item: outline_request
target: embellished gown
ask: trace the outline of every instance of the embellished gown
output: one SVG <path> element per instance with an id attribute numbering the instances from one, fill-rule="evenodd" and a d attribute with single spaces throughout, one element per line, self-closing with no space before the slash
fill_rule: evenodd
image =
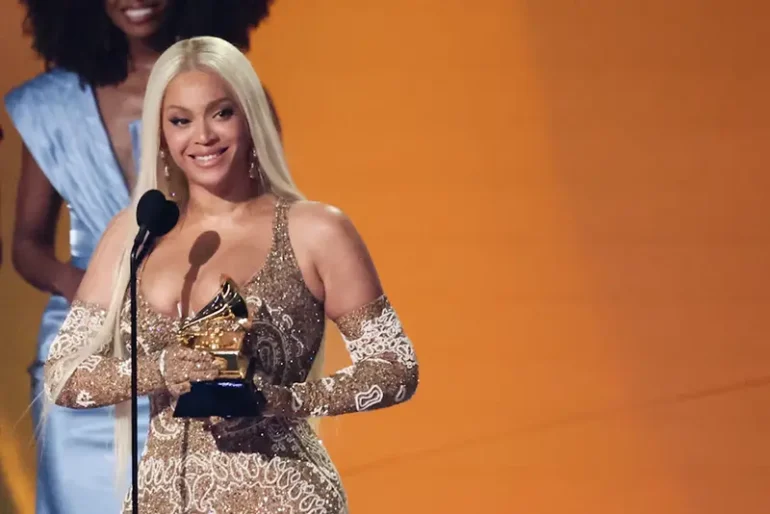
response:
<path id="1" fill-rule="evenodd" d="M 111 219 L 129 203 L 129 192 L 99 111 L 93 89 L 82 82 L 76 73 L 54 68 L 16 87 L 4 97 L 6 109 L 27 148 L 46 177 L 67 205 L 70 217 L 69 241 L 71 265 L 85 270 L 96 245 Z M 112 407 L 79 412 L 54 406 L 47 412 L 45 425 L 41 425 L 43 381 L 43 366 L 52 343 L 71 307 L 63 296 L 51 295 L 43 313 L 36 344 L 36 358 L 29 368 L 31 380 L 33 425 L 37 432 L 36 514 L 76 513 L 81 514 L 101 514 L 119 511 L 120 501 L 114 486 L 113 432 L 114 420 Z M 139 443 L 143 447 L 149 424 L 149 403 L 146 398 L 139 398 Z M 129 125 L 135 162 L 139 162 L 139 120 Z"/>
<path id="2" fill-rule="evenodd" d="M 218 421 L 206 418 L 186 419 L 173 417 L 175 402 L 165 387 L 159 363 L 163 349 L 175 344 L 178 320 L 154 310 L 141 295 L 141 281 L 138 288 L 138 377 L 140 394 L 149 394 L 151 401 L 150 433 L 139 471 L 139 511 L 157 514 L 207 513 L 291 513 L 334 514 L 347 512 L 346 496 L 335 467 L 307 420 L 311 416 L 326 416 L 377 409 L 405 401 L 413 395 L 418 383 L 418 369 L 414 351 L 388 299 L 383 296 L 344 315 L 336 321 L 354 364 L 320 380 L 305 381 L 320 346 L 324 330 L 324 306 L 306 288 L 288 237 L 288 203 L 279 199 L 275 211 L 272 248 L 262 269 L 240 289 L 255 320 L 244 342 L 268 379 L 259 386 L 266 397 L 269 416 Z M 130 398 L 130 361 L 109 357 L 107 352 L 87 358 L 67 380 L 57 403 L 75 408 L 88 408 L 121 402 Z M 97 306 L 80 302 L 76 303 L 52 349 L 46 371 L 52 385 L 62 380 L 61 366 L 104 322 L 105 312 Z M 122 312 L 121 333 L 128 346 L 130 304 L 125 301 Z M 131 512 L 130 494 L 124 504 L 124 512 Z"/>

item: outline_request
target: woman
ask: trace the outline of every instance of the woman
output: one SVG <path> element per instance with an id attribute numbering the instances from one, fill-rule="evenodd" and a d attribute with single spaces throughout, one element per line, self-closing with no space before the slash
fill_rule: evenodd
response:
<path id="1" fill-rule="evenodd" d="M 150 432 L 139 473 L 140 511 L 158 514 L 198 512 L 276 513 L 281 512 L 346 513 L 346 498 L 337 473 L 306 418 L 377 409 L 408 400 L 417 388 L 418 370 L 413 348 L 381 287 L 368 252 L 350 221 L 336 209 L 303 200 L 290 176 L 264 91 L 248 61 L 235 47 L 218 38 L 203 37 L 177 42 L 159 58 L 150 76 L 144 105 L 141 170 L 132 208 L 117 216 L 100 242 L 45 366 L 48 398 L 69 408 L 91 408 L 124 403 L 130 399 L 128 278 L 129 254 L 137 228 L 135 220 L 136 199 L 154 187 L 177 199 L 181 212 L 179 224 L 157 243 L 140 270 L 138 282 L 139 340 L 138 370 L 139 393 L 150 395 L 152 408 Z M 254 382 L 267 400 L 261 417 L 236 419 L 180 418 L 172 416 L 178 397 L 191 389 L 191 382 L 215 379 L 221 370 L 211 354 L 178 345 L 179 322 L 207 304 L 219 289 L 221 274 L 231 275 L 245 298 L 254 321 L 245 341 L 261 372 Z M 336 323 L 344 337 L 354 365 L 321 379 L 318 354 L 327 316 Z M 119 451 L 127 449 L 126 433 L 121 431 Z"/>
<path id="2" fill-rule="evenodd" d="M 128 205 L 138 157 L 139 119 L 148 73 L 160 53 L 178 39 L 196 35 L 217 35 L 244 49 L 248 47 L 250 30 L 268 15 L 268 0 L 89 0 L 73 2 L 26 0 L 28 29 L 33 37 L 33 47 L 46 62 L 47 72 L 16 88 L 6 96 L 6 107 L 24 142 L 21 176 L 18 191 L 12 259 L 17 270 L 30 284 L 52 295 L 44 313 L 38 338 L 36 359 L 31 368 L 33 399 L 42 392 L 43 366 L 51 343 L 64 319 L 97 242 L 111 218 Z M 53 407 L 44 426 L 40 425 L 41 403 L 36 401 L 33 410 L 33 422 L 40 432 L 38 437 L 37 514 L 76 512 L 80 514 L 116 512 L 120 506 L 112 487 L 112 413 L 110 409 L 76 412 Z M 70 208 L 70 262 L 57 261 L 53 245 L 62 201 Z M 140 436 L 143 441 L 149 417 L 149 405 L 143 398 L 140 402 Z"/>

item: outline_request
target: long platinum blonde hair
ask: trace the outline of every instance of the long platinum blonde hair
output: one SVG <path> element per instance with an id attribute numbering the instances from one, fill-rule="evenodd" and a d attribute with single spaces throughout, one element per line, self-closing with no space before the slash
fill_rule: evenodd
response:
<path id="1" fill-rule="evenodd" d="M 129 358 L 129 351 L 121 340 L 120 317 L 123 302 L 130 278 L 130 252 L 138 227 L 135 214 L 138 201 L 146 191 L 159 188 L 169 196 L 165 180 L 158 180 L 163 168 L 159 164 L 159 153 L 161 141 L 161 109 L 167 86 L 178 74 L 192 70 L 206 70 L 217 74 L 229 85 L 246 118 L 261 169 L 266 191 L 286 199 L 303 199 L 302 195 L 294 183 L 287 166 L 281 141 L 269 102 L 261 83 L 249 60 L 234 46 L 224 40 L 213 37 L 197 37 L 177 42 L 161 55 L 151 71 L 143 104 L 140 171 L 130 207 L 132 223 L 129 232 L 125 234 L 125 245 L 115 274 L 114 287 L 104 323 L 97 336 L 78 352 L 72 359 L 68 359 L 61 379 L 52 385 L 52 398 L 58 397 L 67 380 L 84 360 L 106 348 L 111 348 L 112 357 Z M 116 405 L 115 448 L 118 466 L 117 475 L 122 479 L 130 454 L 130 401 Z M 320 351 L 309 374 L 308 380 L 320 378 L 323 360 Z M 177 197 L 181 196 L 179 208 L 184 209 L 186 193 L 177 191 Z"/>

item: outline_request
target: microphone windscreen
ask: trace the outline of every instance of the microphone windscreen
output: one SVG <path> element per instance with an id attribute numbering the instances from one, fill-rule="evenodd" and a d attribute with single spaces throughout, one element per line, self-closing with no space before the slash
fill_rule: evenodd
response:
<path id="1" fill-rule="evenodd" d="M 179 209 L 176 203 L 167 200 L 163 211 L 163 215 L 158 218 L 156 225 L 149 230 L 154 235 L 159 237 L 164 235 L 171 231 L 178 222 L 180 214 Z"/>
<path id="2" fill-rule="evenodd" d="M 137 205 L 136 215 L 137 223 L 140 227 L 148 227 L 152 224 L 154 219 L 162 216 L 165 208 L 166 200 L 165 195 L 160 191 L 155 188 L 144 193 L 140 199 Z"/>
<path id="3" fill-rule="evenodd" d="M 176 224 L 179 218 L 179 211 L 177 205 L 173 202 L 167 200 L 161 191 L 154 189 L 148 191 L 142 195 L 137 205 L 137 222 L 140 227 L 145 227 L 150 234 L 154 237 L 158 237 L 167 234 Z"/>

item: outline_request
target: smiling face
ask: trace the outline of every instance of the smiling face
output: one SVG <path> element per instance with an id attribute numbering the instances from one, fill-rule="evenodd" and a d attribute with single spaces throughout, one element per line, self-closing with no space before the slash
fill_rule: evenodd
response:
<path id="1" fill-rule="evenodd" d="M 162 134 L 167 153 L 184 173 L 190 187 L 200 186 L 211 191 L 224 192 L 248 184 L 251 180 L 248 173 L 250 162 L 252 142 L 245 115 L 236 101 L 226 82 L 213 72 L 193 70 L 179 74 L 167 86 L 162 108 Z"/>
<path id="2" fill-rule="evenodd" d="M 128 37 L 134 39 L 145 39 L 156 33 L 161 25 L 169 2 L 165 0 L 105 0 L 105 9 L 109 18 Z"/>

